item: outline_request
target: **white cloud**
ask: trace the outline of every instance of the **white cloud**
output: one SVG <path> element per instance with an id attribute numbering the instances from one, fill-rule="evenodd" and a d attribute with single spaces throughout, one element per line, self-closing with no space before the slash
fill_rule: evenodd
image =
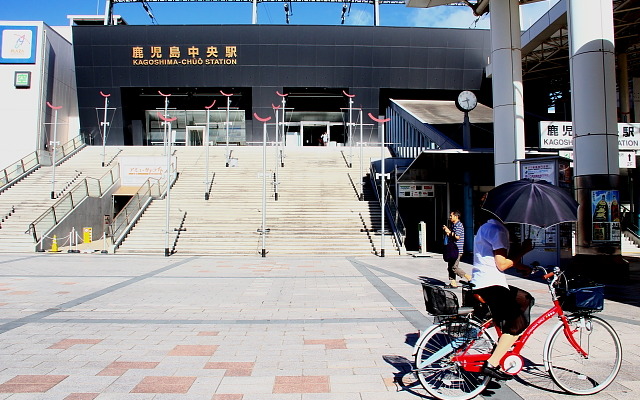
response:
<path id="1" fill-rule="evenodd" d="M 466 28 L 489 29 L 489 19 L 487 14 L 481 17 L 474 16 L 471 8 L 467 7 L 440 6 L 435 8 L 416 9 L 409 18 L 409 25 L 419 27 L 461 28 Z"/>
<path id="2" fill-rule="evenodd" d="M 350 12 L 350 13 L 346 18 L 345 23 L 348 25 L 369 26 L 373 25 L 374 21 L 372 13 L 364 10 L 355 10 Z"/>
<path id="3" fill-rule="evenodd" d="M 490 29 L 490 18 L 488 14 L 478 17 L 474 15 L 470 7 L 448 6 L 440 6 L 432 8 L 414 9 L 409 18 L 408 25 L 419 27 L 469 28 L 484 29 Z M 526 30 L 560 0 L 546 0 L 538 2 L 527 4 L 520 7 L 521 29 Z"/>

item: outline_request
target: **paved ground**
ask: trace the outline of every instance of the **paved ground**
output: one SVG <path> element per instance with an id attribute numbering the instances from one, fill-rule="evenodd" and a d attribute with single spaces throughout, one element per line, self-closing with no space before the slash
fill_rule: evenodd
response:
<path id="1" fill-rule="evenodd" d="M 437 254 L 430 258 L 397 257 L 377 258 L 236 258 L 127 256 L 92 254 L 1 254 L 0 259 L 0 399 L 86 400 L 90 399 L 289 400 L 384 400 L 425 398 L 425 393 L 408 369 L 417 332 L 432 323 L 424 311 L 419 276 L 446 280 L 446 267 Z M 640 350 L 637 338 L 639 324 L 640 276 L 633 267 L 630 281 L 608 287 L 609 298 L 601 315 L 613 324 L 623 340 L 624 360 L 621 372 L 612 387 L 590 399 L 637 399 L 640 395 Z M 534 368 L 507 384 L 493 384 L 484 398 L 499 399 L 565 399 L 544 374 L 537 373 L 544 338 L 553 323 L 549 323 L 533 338 L 525 355 Z M 543 283 L 511 277 L 513 283 L 533 293 L 537 300 L 532 314 L 539 315 L 550 302 Z"/>

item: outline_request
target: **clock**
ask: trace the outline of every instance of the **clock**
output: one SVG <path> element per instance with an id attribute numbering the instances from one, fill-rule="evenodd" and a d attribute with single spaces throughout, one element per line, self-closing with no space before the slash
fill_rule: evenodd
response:
<path id="1" fill-rule="evenodd" d="M 457 98 L 456 102 L 456 106 L 462 111 L 467 112 L 473 110 L 477 105 L 477 99 L 474 93 L 470 91 L 465 90 L 460 93 Z"/>

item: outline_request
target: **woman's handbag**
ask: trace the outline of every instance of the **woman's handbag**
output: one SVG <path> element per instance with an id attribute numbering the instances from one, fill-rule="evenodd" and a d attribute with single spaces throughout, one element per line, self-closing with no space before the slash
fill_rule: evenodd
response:
<path id="1" fill-rule="evenodd" d="M 454 238 L 447 236 L 445 239 L 445 245 L 443 253 L 443 261 L 448 262 L 455 261 L 459 255 L 459 251 Z"/>

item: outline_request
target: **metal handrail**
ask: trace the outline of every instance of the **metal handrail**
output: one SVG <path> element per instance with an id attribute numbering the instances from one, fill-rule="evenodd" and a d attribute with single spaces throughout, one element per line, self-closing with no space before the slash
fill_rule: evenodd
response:
<path id="1" fill-rule="evenodd" d="M 0 171 L 0 193 L 7 189 L 18 181 L 26 176 L 41 166 L 42 158 L 42 153 L 49 153 L 46 151 L 38 150 L 29 154 L 25 157 L 6 168 Z M 81 136 L 77 136 L 56 149 L 56 165 L 61 163 L 78 149 L 82 148 L 85 144 Z"/>
<path id="2" fill-rule="evenodd" d="M 32 234 L 36 244 L 66 216 L 70 213 L 84 200 L 89 197 L 102 197 L 106 190 L 116 183 L 119 178 L 119 165 L 116 165 L 99 179 L 90 177 L 86 177 L 30 224 L 28 229 L 25 233 Z"/>
<path id="3" fill-rule="evenodd" d="M 36 169 L 40 167 L 40 159 L 38 151 L 34 151 L 8 167 L 0 171 L 0 192 L 1 192 L 8 188 L 13 184 Z"/>
<path id="4" fill-rule="evenodd" d="M 118 214 L 113 219 L 111 226 L 111 243 L 114 248 L 120 245 L 132 227 L 140 217 L 144 211 L 154 198 L 163 198 L 166 194 L 167 179 L 149 177 L 142 185 Z M 177 178 L 176 168 L 173 168 L 171 172 L 171 184 L 173 184 Z"/>
<path id="5" fill-rule="evenodd" d="M 406 236 L 406 229 L 397 207 L 391 191 L 388 184 L 385 180 L 386 189 L 385 193 L 385 210 L 382 210 L 381 218 L 390 217 L 386 220 L 390 222 L 392 232 L 398 244 L 402 248 L 404 245 L 404 240 Z M 381 204 L 380 193 L 375 177 L 376 172 L 372 163 L 370 166 L 370 177 L 372 185 L 371 185 L 380 204 Z"/>

